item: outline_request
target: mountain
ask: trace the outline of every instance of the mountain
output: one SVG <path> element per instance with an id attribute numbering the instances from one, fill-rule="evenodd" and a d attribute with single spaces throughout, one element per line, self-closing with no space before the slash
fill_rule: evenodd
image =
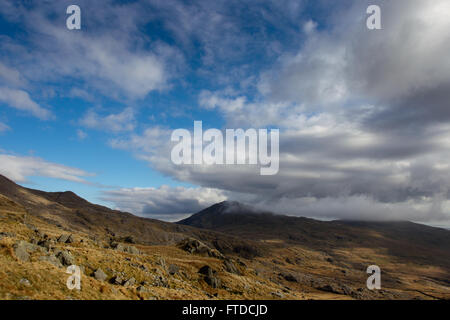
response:
<path id="1" fill-rule="evenodd" d="M 0 175 L 0 299 L 255 299 L 450 299 L 450 231 L 404 222 L 317 221 L 313 219 L 285 216 L 257 210 L 250 206 L 234 202 L 219 203 L 205 209 L 178 223 L 171 223 L 144 218 L 91 203 L 71 192 L 46 192 L 23 187 Z M 71 263 L 83 269 L 82 290 L 69 291 L 66 286 L 67 275 L 65 269 Z M 371 291 L 366 288 L 367 266 L 377 264 L 382 269 L 382 290 Z"/>
<path id="2" fill-rule="evenodd" d="M 222 234 L 218 235 L 214 232 L 201 230 L 189 227 L 147 218 L 138 217 L 132 214 L 115 210 L 99 205 L 93 204 L 89 202 L 70 191 L 60 192 L 46 192 L 22 187 L 0 174 L 0 193 L 25 208 L 28 214 L 39 217 L 49 223 L 62 228 L 86 233 L 92 236 L 103 237 L 112 236 L 122 238 L 132 235 L 139 243 L 151 245 L 162 244 L 174 244 L 188 237 L 198 238 L 211 245 L 211 241 L 225 243 L 228 250 L 233 251 L 236 247 L 259 246 L 251 242 L 247 242 Z"/>
<path id="3" fill-rule="evenodd" d="M 406 221 L 381 222 L 359 221 L 320 221 L 308 218 L 279 215 L 268 212 L 261 212 L 247 205 L 226 201 L 214 205 L 199 212 L 186 219 L 179 221 L 178 224 L 213 230 L 245 239 L 257 240 L 264 242 L 278 243 L 280 247 L 300 245 L 311 249 L 325 251 L 348 250 L 355 248 L 374 248 L 388 252 L 391 257 L 403 263 L 429 264 L 441 267 L 450 274 L 450 234 L 449 230 L 423 225 Z"/>

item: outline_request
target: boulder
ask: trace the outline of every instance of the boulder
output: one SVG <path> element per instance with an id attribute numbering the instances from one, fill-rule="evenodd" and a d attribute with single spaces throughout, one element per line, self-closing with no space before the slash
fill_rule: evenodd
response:
<path id="1" fill-rule="evenodd" d="M 58 237 L 57 242 L 62 243 L 72 243 L 73 241 L 73 239 L 71 235 L 63 234 Z"/>
<path id="2" fill-rule="evenodd" d="M 198 273 L 204 275 L 204 280 L 207 284 L 213 288 L 219 288 L 221 283 L 221 280 L 217 277 L 215 276 L 216 272 L 210 267 L 206 265 L 199 269 Z"/>
<path id="3" fill-rule="evenodd" d="M 63 266 L 60 260 L 54 255 L 51 255 L 47 256 L 42 256 L 38 259 L 41 261 L 45 261 L 59 268 L 61 268 Z"/>
<path id="4" fill-rule="evenodd" d="M 38 245 L 48 250 L 52 250 L 51 249 L 53 245 L 53 241 L 48 239 L 46 240 L 42 240 L 37 243 L 37 245 Z"/>
<path id="5" fill-rule="evenodd" d="M 125 237 L 123 241 L 126 243 L 134 244 L 136 243 L 133 237 L 132 236 L 129 236 Z"/>
<path id="6" fill-rule="evenodd" d="M 140 251 L 136 247 L 127 245 L 124 245 L 120 243 L 114 242 L 113 241 L 110 245 L 112 248 L 118 251 L 127 253 L 136 254 L 140 254 Z"/>
<path id="7" fill-rule="evenodd" d="M 298 279 L 293 275 L 289 273 L 280 273 L 279 275 L 287 281 L 290 282 L 298 282 Z"/>
<path id="8" fill-rule="evenodd" d="M 123 283 L 123 278 L 119 275 L 117 275 L 113 277 L 110 282 L 115 285 L 122 285 Z"/>
<path id="9" fill-rule="evenodd" d="M 163 287 L 167 288 L 169 287 L 168 280 L 165 278 L 161 276 L 155 276 L 153 284 L 153 286 L 159 287 Z"/>
<path id="10" fill-rule="evenodd" d="M 220 258 L 224 258 L 222 254 L 218 251 L 216 249 L 212 249 L 203 243 L 196 239 L 190 238 L 186 238 L 178 244 L 178 247 L 185 251 L 186 251 L 192 254 L 197 254 L 211 257 Z"/>
<path id="11" fill-rule="evenodd" d="M 125 287 L 129 287 L 134 285 L 136 282 L 136 281 L 134 277 L 129 278 L 131 279 L 126 280 L 123 284 Z"/>
<path id="12" fill-rule="evenodd" d="M 132 246 L 126 246 L 125 252 L 127 252 L 133 254 L 140 254 L 139 248 L 138 250 L 136 247 Z"/>
<path id="13" fill-rule="evenodd" d="M 34 252 L 37 248 L 37 246 L 22 240 L 14 244 L 13 249 L 14 249 L 14 253 L 19 260 L 27 262 L 30 261 L 30 252 Z"/>
<path id="14" fill-rule="evenodd" d="M 74 259 L 72 255 L 69 251 L 65 250 L 64 251 L 60 251 L 56 256 L 60 261 L 63 266 L 69 266 L 74 264 Z"/>
<path id="15" fill-rule="evenodd" d="M 96 270 L 93 274 L 94 278 L 97 280 L 101 281 L 105 281 L 107 278 L 107 276 L 103 270 L 99 268 L 99 269 Z"/>
<path id="16" fill-rule="evenodd" d="M 20 278 L 19 284 L 29 287 L 31 286 L 31 284 L 29 280 L 24 278 L 22 278 L 21 280 Z"/>
<path id="17" fill-rule="evenodd" d="M 168 268 L 168 272 L 170 275 L 174 275 L 178 273 L 179 269 L 179 267 L 175 265 L 171 264 L 170 264 Z"/>
<path id="18" fill-rule="evenodd" d="M 198 273 L 205 275 L 206 275 L 210 276 L 214 274 L 214 270 L 210 267 L 207 265 L 206 265 L 202 267 L 198 270 Z"/>
<path id="19" fill-rule="evenodd" d="M 69 243 L 74 243 L 74 240 L 72 235 L 69 235 L 69 236 L 66 241 L 65 243 L 71 244 Z"/>
<path id="20" fill-rule="evenodd" d="M 240 271 L 237 268 L 234 264 L 231 259 L 226 259 L 223 264 L 224 264 L 224 267 L 227 272 L 239 275 L 241 275 Z"/>
<path id="21" fill-rule="evenodd" d="M 2 237 L 6 237 L 13 238 L 16 236 L 15 233 L 7 232 L 0 232 L 0 236 Z"/>
<path id="22" fill-rule="evenodd" d="M 145 288 L 147 287 L 142 286 L 138 286 L 136 289 L 136 291 L 141 293 L 145 293 L 149 292 L 149 289 Z"/>

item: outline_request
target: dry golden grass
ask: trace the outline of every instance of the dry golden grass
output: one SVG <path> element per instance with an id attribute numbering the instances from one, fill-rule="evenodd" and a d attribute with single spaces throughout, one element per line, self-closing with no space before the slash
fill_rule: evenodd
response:
<path id="1" fill-rule="evenodd" d="M 441 279 L 446 276 L 446 271 L 436 266 L 406 264 L 393 258 L 386 250 L 360 247 L 335 249 L 329 252 L 324 252 L 298 245 L 283 245 L 281 240 L 264 240 L 274 245 L 268 255 L 250 259 L 238 258 L 244 265 L 239 266 L 237 257 L 232 257 L 242 275 L 229 273 L 225 270 L 221 259 L 189 254 L 173 245 L 157 245 L 151 246 L 135 245 L 142 254 L 131 254 L 117 251 L 108 247 L 106 239 L 94 240 L 85 232 L 72 232 L 74 242 L 70 244 L 55 243 L 55 249 L 70 251 L 75 260 L 75 264 L 85 269 L 81 279 L 81 290 L 69 290 L 65 284 L 70 275 L 66 273 L 66 268 L 59 268 L 38 258 L 48 253 L 36 250 L 32 253 L 30 262 L 20 261 L 14 253 L 13 245 L 20 240 L 30 241 L 37 236 L 30 226 L 34 226 L 53 239 L 69 232 L 53 224 L 48 223 L 38 216 L 28 214 L 24 208 L 5 197 L 0 195 L 0 232 L 15 233 L 14 237 L 1 237 L 0 242 L 0 299 L 54 299 L 58 300 L 73 299 L 91 300 L 142 299 L 353 299 L 353 296 L 323 291 L 319 285 L 312 283 L 319 281 L 326 283 L 344 283 L 355 289 L 364 288 L 367 277 L 365 267 L 373 263 L 382 264 L 383 275 L 382 282 L 386 295 L 368 296 L 375 299 L 392 298 L 419 298 L 423 299 L 440 298 L 450 299 L 450 289 L 435 279 Z M 94 279 L 92 273 L 98 268 L 102 269 L 110 279 L 116 273 L 126 274 L 126 278 L 135 277 L 136 285 L 128 287 Z M 223 285 L 219 288 L 211 288 L 197 271 L 205 264 L 215 270 Z M 168 280 L 168 287 L 154 286 L 154 278 L 160 276 Z M 173 276 L 168 273 L 168 266 L 172 264 L 179 267 L 179 272 Z M 282 274 L 295 274 L 299 281 L 287 281 Z M 21 284 L 21 279 L 27 279 L 31 285 Z M 144 291 L 136 290 L 145 281 Z"/>

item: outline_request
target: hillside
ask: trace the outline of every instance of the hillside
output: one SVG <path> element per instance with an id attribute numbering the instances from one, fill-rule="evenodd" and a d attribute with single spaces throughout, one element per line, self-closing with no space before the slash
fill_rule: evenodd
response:
<path id="1" fill-rule="evenodd" d="M 290 217 L 258 212 L 249 207 L 236 203 L 221 203 L 208 208 L 177 224 L 143 218 L 90 203 L 71 192 L 46 192 L 24 188 L 0 175 L 0 299 L 449 299 L 449 231 L 404 222 L 392 223 L 346 222 L 322 222 L 311 219 Z M 382 270 L 382 290 L 372 292 L 366 288 L 366 267 L 376 263 Z M 79 265 L 83 270 L 81 291 L 69 290 L 65 284 L 68 276 L 65 269 L 70 264 Z"/>

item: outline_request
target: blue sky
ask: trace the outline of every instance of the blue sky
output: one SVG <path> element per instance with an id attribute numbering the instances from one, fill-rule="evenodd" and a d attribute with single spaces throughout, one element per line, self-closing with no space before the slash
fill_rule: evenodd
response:
<path id="1" fill-rule="evenodd" d="M 88 200 L 145 216 L 174 220 L 225 199 L 238 200 L 278 212 L 322 218 L 403 219 L 444 224 L 449 220 L 449 187 L 447 135 L 449 131 L 446 106 L 450 73 L 450 66 L 441 59 L 449 47 L 447 1 L 308 1 L 304 0 L 260 1 L 44 1 L 6 1 L 0 7 L 0 173 L 28 187 L 50 191 L 72 190 Z M 262 177 L 248 167 L 175 167 L 170 160 L 170 132 L 178 128 L 192 129 L 194 120 L 200 120 L 208 128 L 280 128 L 280 173 L 272 177 Z M 381 6 L 383 30 L 371 31 L 366 28 L 366 6 L 375 3 Z M 66 9 L 71 3 L 81 7 L 81 30 L 68 30 Z"/>

